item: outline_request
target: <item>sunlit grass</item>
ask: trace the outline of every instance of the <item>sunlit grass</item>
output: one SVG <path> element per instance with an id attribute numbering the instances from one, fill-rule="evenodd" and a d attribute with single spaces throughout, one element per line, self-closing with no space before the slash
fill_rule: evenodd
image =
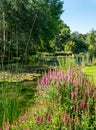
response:
<path id="1" fill-rule="evenodd" d="M 96 85 L 96 66 L 87 66 L 82 69 L 84 73 L 85 72 L 87 75 L 92 76 L 93 76 L 93 78 Z"/>

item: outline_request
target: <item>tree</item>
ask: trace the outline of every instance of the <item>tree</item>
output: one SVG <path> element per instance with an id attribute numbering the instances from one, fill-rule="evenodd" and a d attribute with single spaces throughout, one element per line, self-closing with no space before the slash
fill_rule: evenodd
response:
<path id="1" fill-rule="evenodd" d="M 64 47 L 69 40 L 70 38 L 70 30 L 69 26 L 66 26 L 68 25 L 62 22 L 64 21 L 60 21 L 58 35 L 57 33 L 56 38 L 55 45 L 57 49 L 56 50 L 62 51 L 60 50 L 64 51 Z"/>
<path id="2" fill-rule="evenodd" d="M 86 42 L 88 45 L 88 50 L 91 56 L 92 58 L 92 56 L 96 56 L 96 30 L 92 29 L 89 33 L 86 34 Z"/>
<path id="3" fill-rule="evenodd" d="M 58 30 L 58 26 L 60 22 L 60 15 L 62 14 L 63 10 L 62 11 L 63 6 L 63 2 L 59 0 L 21 0 L 23 1 L 17 0 L 2 0 L 2 2 L 0 4 L 0 13 L 2 14 L 0 22 L 0 30 L 2 37 L 0 40 L 1 44 L 3 41 L 6 45 L 5 54 L 8 55 L 9 53 L 14 56 L 18 56 L 22 55 L 26 53 L 29 55 L 30 55 L 35 51 L 49 51 L 52 49 L 52 45 L 50 45 L 51 42 L 54 38 Z M 1 51 L 3 46 L 4 47 L 4 43 L 1 47 Z M 3 28 L 2 29 L 2 24 L 4 24 Z M 10 51 L 9 49 L 10 47 Z"/>
<path id="4" fill-rule="evenodd" d="M 87 52 L 88 48 L 88 46 L 85 41 L 85 35 L 83 34 L 77 33 L 79 32 L 75 32 L 71 34 L 71 39 L 74 43 L 74 45 L 72 49 L 72 52 L 76 54 L 77 52 L 77 54 L 81 52 Z"/>

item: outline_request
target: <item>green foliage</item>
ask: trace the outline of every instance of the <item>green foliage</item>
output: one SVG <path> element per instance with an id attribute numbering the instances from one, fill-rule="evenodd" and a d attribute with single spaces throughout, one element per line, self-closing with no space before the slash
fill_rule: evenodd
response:
<path id="1" fill-rule="evenodd" d="M 91 57 L 94 56 L 96 57 L 96 30 L 92 30 L 87 34 L 86 38 L 86 42 L 88 45 L 88 50 L 90 54 Z"/>
<path id="2" fill-rule="evenodd" d="M 74 67 L 76 65 L 74 57 L 70 56 L 58 56 L 57 58 L 59 66 L 60 71 L 61 70 L 64 69 L 68 69 L 70 67 L 68 66 Z"/>
<path id="3" fill-rule="evenodd" d="M 35 52 L 39 50 L 40 51 L 49 51 L 51 50 L 53 46 L 50 46 L 50 41 L 53 40 L 56 31 L 57 33 L 58 29 L 58 26 L 60 22 L 60 15 L 62 14 L 63 10 L 63 2 L 59 0 L 51 1 L 47 0 L 49 1 L 43 0 L 45 1 L 31 1 L 25 0 L 27 1 L 21 0 L 23 1 L 15 0 L 17 1 L 11 0 L 2 0 L 0 4 L 0 14 L 1 12 L 0 19 L 0 38 L 1 36 L 0 43 L 0 51 L 3 53 L 1 54 L 6 53 L 4 54 L 14 56 L 17 54 L 17 50 L 19 56 L 23 55 L 25 52 L 28 56 Z M 2 45 L 1 47 L 1 43 L 3 43 Z M 10 52 L 8 51 L 10 48 Z"/>
<path id="4" fill-rule="evenodd" d="M 36 97 L 36 104 L 31 108 L 22 116 L 19 119 L 20 122 L 19 125 L 14 125 L 14 123 L 11 127 L 11 129 L 34 129 L 39 130 L 37 129 L 42 129 L 46 130 L 46 129 L 50 130 L 50 129 L 54 130 L 63 129 L 68 130 L 66 129 L 75 130 L 73 129 L 79 130 L 77 129 L 84 130 L 95 129 L 96 122 L 95 119 L 96 119 L 95 114 L 95 106 L 94 106 L 96 102 L 94 93 L 95 87 L 94 83 L 89 80 L 89 79 L 85 74 L 81 72 L 79 67 L 72 68 L 70 67 L 67 71 L 61 70 L 63 71 L 53 70 L 53 72 L 51 67 L 48 73 L 44 73 L 41 80 L 38 80 L 38 83 Z M 90 85 L 92 85 L 91 89 Z"/>
<path id="5" fill-rule="evenodd" d="M 32 56 L 29 56 L 29 60 L 28 63 L 32 65 L 38 65 L 40 61 L 40 57 L 41 59 L 40 55 L 36 54 Z"/>
<path id="6" fill-rule="evenodd" d="M 72 40 L 74 44 L 72 48 L 72 52 L 76 54 L 79 54 L 81 52 L 87 52 L 88 48 L 88 46 L 85 41 L 85 35 L 83 35 L 77 32 L 75 32 L 71 34 L 71 40 Z"/>

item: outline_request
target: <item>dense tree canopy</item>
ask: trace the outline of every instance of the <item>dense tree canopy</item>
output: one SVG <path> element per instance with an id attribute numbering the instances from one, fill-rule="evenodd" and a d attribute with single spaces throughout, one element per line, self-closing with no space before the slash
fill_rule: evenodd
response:
<path id="1" fill-rule="evenodd" d="M 96 55 L 96 30 L 93 30 L 86 34 L 81 34 L 77 32 L 75 32 L 71 33 L 70 27 L 61 20 L 60 17 L 63 12 L 63 4 L 62 0 L 1 0 L 0 3 L 0 52 L 0 56 L 6 56 L 10 58 L 14 56 L 22 56 L 26 53 L 28 55 L 32 55 L 32 54 L 37 52 L 38 51 L 42 52 L 43 51 L 47 51 L 51 52 L 58 51 L 71 51 L 74 53 L 86 52 L 88 51 L 94 55 Z"/>
<path id="2" fill-rule="evenodd" d="M 21 0 L 23 1 L 17 0 L 2 0 L 0 4 L 0 14 L 1 12 L 0 21 L 0 43 L 1 41 L 0 47 L 2 51 L 3 52 L 7 53 L 8 46 L 10 46 L 10 50 L 14 52 L 16 52 L 16 49 L 20 51 L 17 52 L 21 53 L 25 53 L 23 52 L 26 51 L 30 54 L 34 51 L 49 51 L 51 48 L 49 42 L 51 40 L 54 38 L 55 34 L 58 30 L 58 25 L 60 22 L 60 15 L 62 14 L 63 10 L 62 11 L 63 3 L 63 2 L 59 0 Z"/>

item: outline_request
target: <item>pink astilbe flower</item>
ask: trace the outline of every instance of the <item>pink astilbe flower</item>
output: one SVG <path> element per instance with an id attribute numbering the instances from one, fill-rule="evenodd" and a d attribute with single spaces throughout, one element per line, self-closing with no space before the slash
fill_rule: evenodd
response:
<path id="1" fill-rule="evenodd" d="M 86 98 L 83 98 L 80 104 L 80 108 L 83 109 L 86 105 Z"/>

